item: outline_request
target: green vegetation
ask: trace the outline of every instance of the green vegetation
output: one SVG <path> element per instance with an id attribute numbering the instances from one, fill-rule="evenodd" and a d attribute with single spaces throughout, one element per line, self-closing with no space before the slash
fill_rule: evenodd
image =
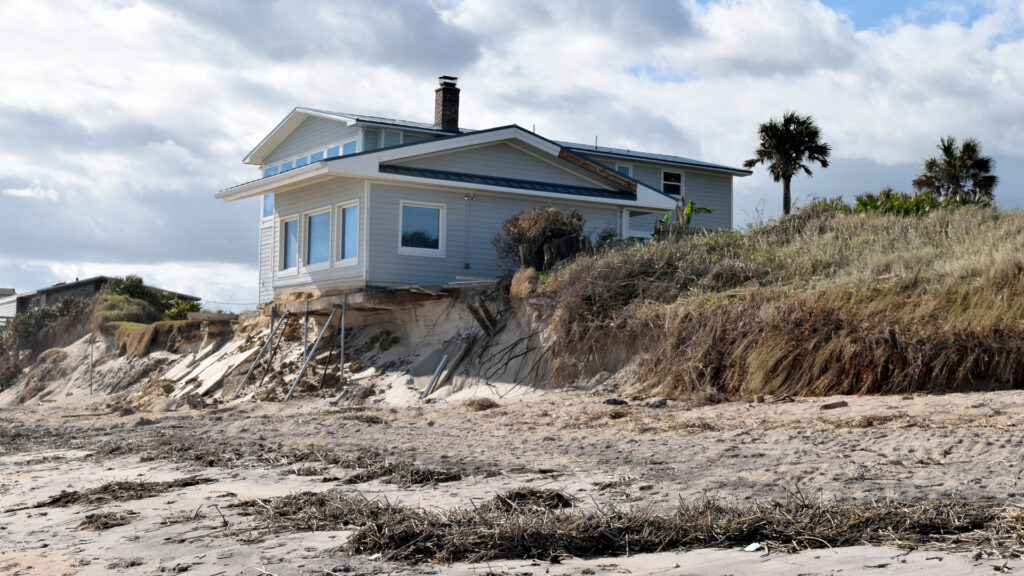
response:
<path id="1" fill-rule="evenodd" d="M 161 320 L 186 320 L 188 312 L 200 312 L 200 304 L 194 301 L 180 300 L 174 294 L 145 285 L 141 276 L 129 275 L 124 278 L 113 279 L 104 290 L 101 306 L 103 323 L 124 322 L 134 322 L 146 324 Z"/>
<path id="2" fill-rule="evenodd" d="M 983 156 L 980 142 L 973 138 L 966 138 L 959 147 L 956 138 L 952 136 L 941 138 L 937 147 L 940 152 L 938 156 L 929 157 L 923 163 L 923 171 L 913 182 L 914 188 L 924 194 L 928 194 L 945 199 L 954 198 L 988 202 L 992 203 L 994 190 L 998 182 L 998 177 L 993 174 L 994 162 L 990 156 Z"/>
<path id="3" fill-rule="evenodd" d="M 836 201 L 818 201 L 793 215 L 744 231 L 715 231 L 653 243 L 615 247 L 557 268 L 549 280 L 532 288 L 551 297 L 557 305 L 553 321 L 555 343 L 550 355 L 553 381 L 569 384 L 626 357 L 637 358 L 642 379 L 653 392 L 710 400 L 741 397 L 753 393 L 816 395 L 847 393 L 897 393 L 1019 386 L 1024 382 L 1024 214 L 970 206 L 959 208 L 937 206 L 908 218 L 901 212 L 867 209 L 858 213 Z"/>
<path id="4" fill-rule="evenodd" d="M 744 162 L 744 166 L 749 169 L 761 163 L 766 164 L 774 182 L 783 182 L 783 212 L 785 216 L 791 214 L 791 178 L 802 170 L 809 176 L 813 175 L 808 163 L 817 162 L 824 168 L 828 168 L 831 146 L 822 140 L 820 130 L 810 115 L 802 116 L 794 111 L 786 111 L 780 119 L 773 118 L 758 127 L 759 144 L 754 157 Z"/>

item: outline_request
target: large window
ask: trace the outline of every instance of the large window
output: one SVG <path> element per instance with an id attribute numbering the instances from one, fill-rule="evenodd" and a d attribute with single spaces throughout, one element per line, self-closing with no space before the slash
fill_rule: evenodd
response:
<path id="1" fill-rule="evenodd" d="M 297 266 L 298 244 L 298 219 L 292 219 L 290 220 L 282 221 L 281 227 L 282 233 L 282 238 L 281 245 L 282 249 L 281 260 L 281 270 L 295 269 Z"/>
<path id="2" fill-rule="evenodd" d="M 355 203 L 339 207 L 338 212 L 338 240 L 337 259 L 344 265 L 354 264 L 358 254 L 358 249 L 359 225 L 358 204 Z"/>
<path id="3" fill-rule="evenodd" d="M 306 256 L 305 265 L 310 266 L 330 262 L 330 210 L 306 216 Z"/>
<path id="4" fill-rule="evenodd" d="M 273 216 L 274 212 L 274 202 L 275 198 L 273 193 L 263 195 L 262 208 L 262 218 L 269 218 Z"/>
<path id="5" fill-rule="evenodd" d="M 399 252 L 403 254 L 435 256 L 444 256 L 444 205 L 410 202 L 402 201 L 400 207 L 400 245 Z"/>
<path id="6" fill-rule="evenodd" d="M 678 172 L 663 171 L 663 192 L 675 196 L 681 196 L 682 188 L 682 174 Z"/>

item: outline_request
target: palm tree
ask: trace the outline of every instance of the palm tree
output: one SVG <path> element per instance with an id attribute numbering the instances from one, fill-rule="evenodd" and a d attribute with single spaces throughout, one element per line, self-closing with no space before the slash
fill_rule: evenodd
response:
<path id="1" fill-rule="evenodd" d="M 945 198 L 971 199 L 990 202 L 994 199 L 993 191 L 998 183 L 998 177 L 993 174 L 994 162 L 990 156 L 983 156 L 981 144 L 975 138 L 966 138 L 959 147 L 956 138 L 951 135 L 941 139 L 938 147 L 940 154 L 925 159 L 922 165 L 923 171 L 912 183 L 913 187 L 921 193 L 928 193 Z"/>
<path id="2" fill-rule="evenodd" d="M 755 152 L 755 157 L 744 162 L 745 168 L 752 168 L 760 163 L 765 163 L 774 181 L 783 183 L 783 211 L 787 216 L 791 211 L 791 179 L 801 169 L 809 176 L 814 175 L 806 162 L 817 162 L 824 168 L 829 166 L 828 159 L 832 148 L 821 140 L 821 132 L 810 115 L 802 116 L 794 111 L 786 111 L 780 120 L 773 118 L 759 125 L 758 132 L 760 143 Z"/>

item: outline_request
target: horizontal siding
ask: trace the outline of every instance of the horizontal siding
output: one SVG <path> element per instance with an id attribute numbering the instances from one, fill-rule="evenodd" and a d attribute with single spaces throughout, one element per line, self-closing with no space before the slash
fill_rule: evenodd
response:
<path id="1" fill-rule="evenodd" d="M 271 301 L 273 297 L 274 233 L 274 224 L 273 220 L 269 220 L 260 225 L 259 238 L 259 282 L 258 299 L 260 304 Z"/>
<path id="2" fill-rule="evenodd" d="M 379 184 L 372 184 L 370 194 L 370 224 L 368 246 L 369 250 L 367 280 L 369 284 L 443 284 L 454 281 L 460 276 L 492 278 L 499 274 L 497 259 L 491 240 L 507 218 L 517 212 L 541 206 L 578 210 L 586 220 L 585 232 L 592 235 L 606 228 L 616 228 L 618 211 L 614 208 L 546 202 L 536 199 L 508 196 L 478 194 L 474 200 L 465 200 L 465 191 L 451 191 Z M 399 208 L 401 199 L 445 204 L 446 210 L 446 258 L 439 258 L 399 254 Z"/>
<path id="3" fill-rule="evenodd" d="M 729 176 L 690 172 L 685 173 L 685 184 L 684 195 L 688 201 L 693 201 L 695 206 L 709 208 L 714 211 L 710 214 L 698 214 L 693 216 L 692 223 L 695 226 L 711 228 L 724 228 L 731 229 L 733 220 L 733 191 L 732 186 L 733 178 Z"/>
<path id="4" fill-rule="evenodd" d="M 363 180 L 347 179 L 333 179 L 296 190 L 278 194 L 275 199 L 275 221 L 271 253 L 274 290 L 308 284 L 326 284 L 338 280 L 362 277 L 364 257 L 364 251 L 360 248 L 355 265 L 339 267 L 335 263 L 338 233 L 337 225 L 338 219 L 333 205 L 359 199 L 359 243 L 365 242 L 366 228 L 365 222 L 366 206 L 364 195 L 365 184 Z M 304 265 L 306 228 L 303 214 L 328 207 L 332 207 L 331 232 L 332 240 L 330 265 L 327 269 L 306 270 Z M 282 274 L 279 269 L 281 264 L 281 221 L 297 216 L 299 222 L 298 231 L 299 249 L 298 274 Z"/>
<path id="5" fill-rule="evenodd" d="M 17 298 L 16 297 L 7 298 L 0 300 L 0 318 L 11 318 L 16 315 L 17 303 Z"/>
<path id="6" fill-rule="evenodd" d="M 484 146 L 415 159 L 402 160 L 395 163 L 404 166 L 419 168 L 453 171 L 473 174 L 512 178 L 580 186 L 596 186 L 595 181 L 583 178 L 573 172 L 575 168 L 565 161 L 558 161 L 564 168 L 541 159 L 505 143 Z"/>
<path id="7" fill-rule="evenodd" d="M 633 177 L 637 180 L 656 190 L 662 190 L 663 181 L 662 180 L 662 168 L 659 166 L 635 164 L 633 168 Z"/>
<path id="8" fill-rule="evenodd" d="M 359 128 L 347 126 L 344 122 L 315 117 L 310 117 L 305 120 L 275 148 L 268 154 L 263 163 L 270 166 L 285 161 L 319 150 L 328 144 L 333 144 L 347 137 L 358 137 Z"/>

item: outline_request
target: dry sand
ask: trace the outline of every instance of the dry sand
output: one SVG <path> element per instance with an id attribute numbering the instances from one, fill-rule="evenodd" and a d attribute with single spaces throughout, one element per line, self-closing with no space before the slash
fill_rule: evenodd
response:
<path id="1" fill-rule="evenodd" d="M 426 466 L 456 468 L 467 474 L 462 481 L 404 488 L 378 480 L 342 487 L 412 505 L 447 508 L 472 506 L 510 488 L 528 486 L 560 489 L 577 496 L 582 505 L 648 506 L 669 513 L 677 500 L 713 495 L 728 503 L 782 499 L 794 491 L 847 501 L 937 498 L 1018 505 L 1024 488 L 1024 392 L 1012 391 L 932 396 L 801 399 L 784 403 L 732 403 L 690 410 L 670 400 L 661 407 L 607 404 L 608 392 L 555 391 L 498 398 L 499 408 L 475 412 L 454 401 L 407 407 L 333 407 L 323 400 L 302 399 L 288 403 L 243 403 L 219 409 L 148 414 L 84 416 L 68 407 L 16 407 L 0 412 L 0 502 L 0 521 L 0 574 L 319 574 L 362 573 L 417 574 L 987 574 L 1024 570 L 1024 562 L 923 550 L 907 552 L 882 546 L 813 550 L 797 554 L 710 550 L 648 554 L 615 558 L 565 559 L 559 564 L 516 559 L 475 565 L 408 565 L 338 552 L 350 532 L 264 533 L 252 517 L 229 505 L 242 500 L 339 487 L 323 477 L 345 477 L 353 470 L 322 465 L 315 476 L 281 473 L 299 466 L 285 457 L 291 451 L 323 446 L 343 455 L 373 451 L 394 460 L 412 460 Z M 199 474 L 215 481 L 139 500 L 21 509 L 68 490 L 83 490 L 114 480 L 166 480 Z M 127 524 L 100 531 L 76 530 L 88 513 L 134 511 Z M 153 449 L 186 441 L 194 442 L 193 452 L 153 454 Z M 849 405 L 828 411 L 821 406 L 841 399 Z M 600 489 L 599 484 L 616 480 L 619 487 Z M 199 449 L 210 454 L 193 459 Z"/>

